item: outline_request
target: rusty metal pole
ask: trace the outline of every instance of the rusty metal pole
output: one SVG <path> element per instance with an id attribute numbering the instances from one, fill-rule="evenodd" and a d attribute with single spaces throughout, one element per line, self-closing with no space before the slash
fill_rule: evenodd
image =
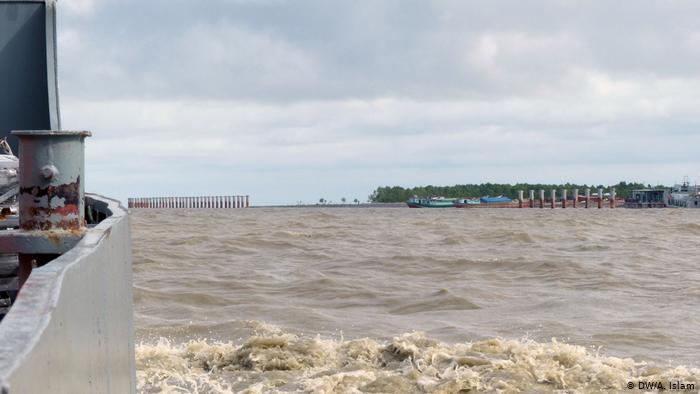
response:
<path id="1" fill-rule="evenodd" d="M 562 208 L 566 208 L 567 200 L 567 189 L 563 189 L 562 192 Z"/>
<path id="2" fill-rule="evenodd" d="M 604 189 L 600 188 L 598 190 L 598 208 L 601 209 L 603 205 L 603 190 Z"/>
<path id="3" fill-rule="evenodd" d="M 86 131 L 15 131 L 11 133 L 19 138 L 19 184 L 20 188 L 18 197 L 20 230 L 28 232 L 40 232 L 60 243 L 60 239 L 81 234 L 86 230 L 84 192 L 84 140 L 92 134 Z M 20 287 L 27 279 L 33 268 L 41 266 L 56 258 L 57 254 L 31 254 L 19 253 L 19 276 Z"/>

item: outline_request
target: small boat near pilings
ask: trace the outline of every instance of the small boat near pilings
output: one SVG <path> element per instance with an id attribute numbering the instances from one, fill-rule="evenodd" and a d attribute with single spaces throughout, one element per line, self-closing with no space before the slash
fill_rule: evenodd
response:
<path id="1" fill-rule="evenodd" d="M 421 198 L 416 196 L 414 196 L 406 202 L 409 208 L 450 208 L 454 207 L 454 203 L 456 199 L 440 197 Z"/>
<path id="2" fill-rule="evenodd" d="M 579 189 L 573 189 L 573 195 L 567 194 L 567 189 L 561 189 L 561 195 L 557 197 L 557 191 L 552 189 L 549 198 L 545 198 L 545 190 L 539 190 L 539 198 L 536 198 L 536 190 L 529 190 L 529 198 L 525 198 L 523 189 L 518 192 L 518 200 L 503 196 L 492 197 L 488 196 L 477 198 L 469 197 L 465 198 L 423 197 L 414 196 L 405 202 L 411 208 L 522 208 L 592 208 L 596 205 L 599 209 L 605 207 L 612 209 L 624 206 L 630 202 L 632 208 L 637 207 L 631 202 L 617 197 L 615 188 L 610 188 L 610 192 L 604 193 L 603 188 L 599 188 L 597 193 L 591 193 L 591 188 L 585 188 L 585 195 L 579 195 Z M 700 205 L 700 194 L 697 194 L 698 207 Z M 695 205 L 693 200 L 689 205 Z"/>
<path id="3" fill-rule="evenodd" d="M 414 196 L 405 203 L 411 208 L 484 208 L 509 207 L 513 206 L 513 200 L 507 197 L 501 196 L 496 197 L 466 198 L 457 199 L 453 198 L 436 197 L 424 198 Z"/>

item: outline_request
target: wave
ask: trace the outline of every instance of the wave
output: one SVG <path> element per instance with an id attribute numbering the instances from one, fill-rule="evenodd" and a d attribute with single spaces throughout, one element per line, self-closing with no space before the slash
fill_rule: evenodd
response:
<path id="1" fill-rule="evenodd" d="M 367 338 L 354 340 L 311 338 L 270 329 L 265 333 L 250 337 L 241 344 L 196 340 L 176 345 L 163 338 L 152 344 L 142 343 L 136 347 L 139 392 L 258 393 L 283 393 L 294 392 L 317 393 L 434 393 L 483 392 L 589 392 L 594 391 L 611 392 L 626 391 L 628 382 L 649 381 L 680 381 L 700 387 L 700 369 L 680 366 L 661 368 L 631 359 L 606 356 L 579 346 L 556 341 L 542 343 L 526 340 L 489 339 L 472 343 L 451 344 L 432 339 L 418 332 L 404 334 L 386 342 Z"/>

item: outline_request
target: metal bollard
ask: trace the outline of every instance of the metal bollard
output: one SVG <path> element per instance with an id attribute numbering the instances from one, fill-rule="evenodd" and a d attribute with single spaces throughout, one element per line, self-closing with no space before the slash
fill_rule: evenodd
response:
<path id="1" fill-rule="evenodd" d="M 15 131 L 11 133 L 19 138 L 19 192 L 18 196 L 20 232 L 17 237 L 26 237 L 25 245 L 31 245 L 32 250 L 41 252 L 29 253 L 18 247 L 19 266 L 18 279 L 21 287 L 27 279 L 33 268 L 41 266 L 54 259 L 77 242 L 86 230 L 84 192 L 84 140 L 92 134 L 86 131 L 44 131 Z"/>
<path id="2" fill-rule="evenodd" d="M 19 214 L 20 228 L 24 230 L 37 230 L 41 231 L 58 229 L 65 230 L 81 230 L 85 228 L 84 211 L 84 140 L 92 134 L 86 131 L 13 131 L 12 133 L 19 138 L 20 152 L 19 181 L 20 185 L 19 200 Z"/>

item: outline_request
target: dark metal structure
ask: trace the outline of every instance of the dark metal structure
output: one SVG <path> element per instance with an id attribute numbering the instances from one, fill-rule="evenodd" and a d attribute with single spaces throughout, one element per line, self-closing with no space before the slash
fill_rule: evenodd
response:
<path id="1" fill-rule="evenodd" d="M 18 150 L 18 140 L 10 135 L 11 130 L 61 130 L 60 121 L 57 76 L 56 37 L 56 15 L 55 0 L 24 0 L 18 1 L 0 0 L 0 138 L 7 137 L 14 152 Z"/>
<path id="2" fill-rule="evenodd" d="M 116 201 L 100 196 L 84 194 L 84 141 L 90 132 L 61 130 L 56 75 L 56 19 L 55 0 L 0 0 L 0 138 L 7 136 L 14 153 L 19 153 L 18 221 L 0 211 L 0 394 L 29 393 L 135 393 L 136 387 L 133 329 L 132 267 L 128 211 Z"/>

